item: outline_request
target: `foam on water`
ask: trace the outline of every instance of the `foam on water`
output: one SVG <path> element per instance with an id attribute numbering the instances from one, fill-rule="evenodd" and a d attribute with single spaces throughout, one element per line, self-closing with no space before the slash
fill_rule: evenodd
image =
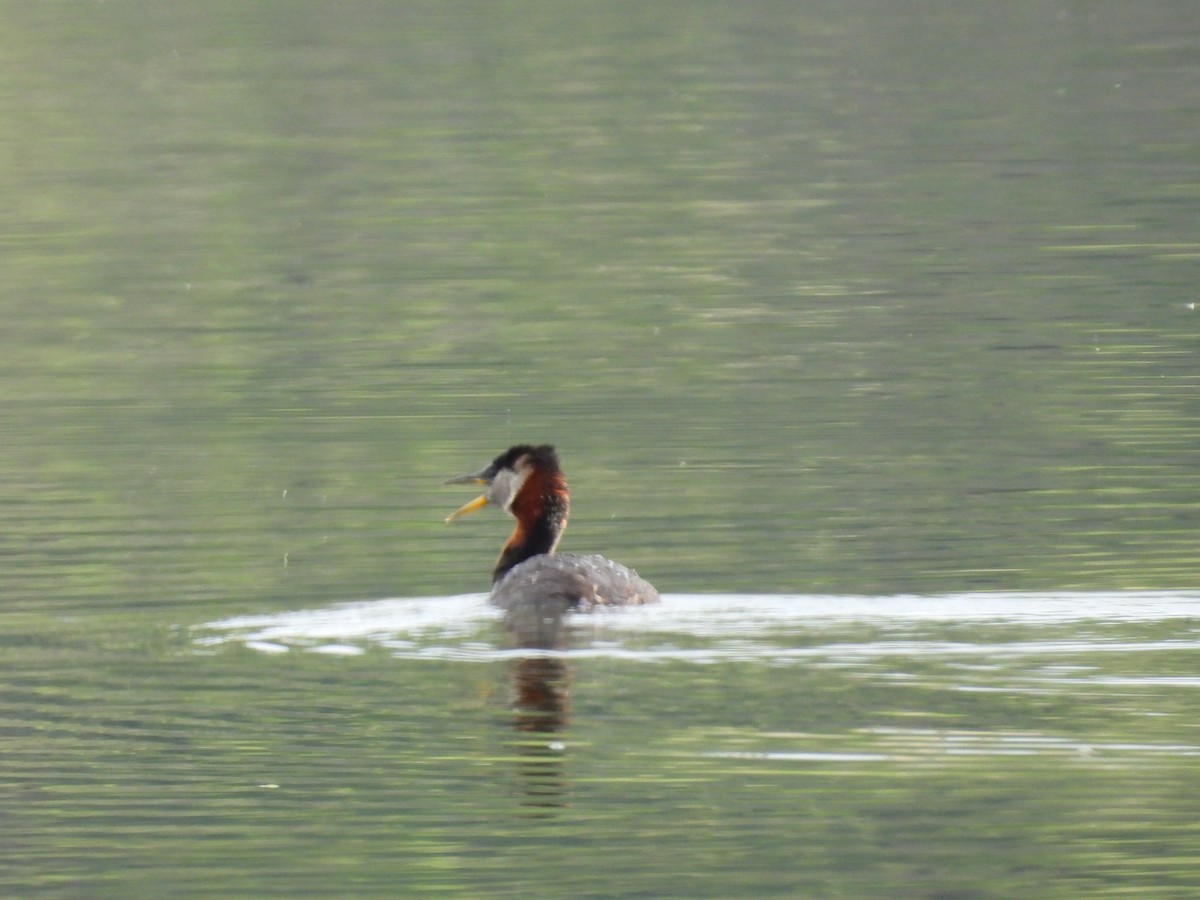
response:
<path id="1" fill-rule="evenodd" d="M 1057 626 L 1091 622 L 1105 624 L 1200 619 L 1200 592 L 1107 592 L 991 593 L 918 596 L 666 594 L 660 604 L 573 615 L 574 638 L 566 656 L 709 662 L 722 659 L 859 659 L 889 655 L 921 655 L 998 657 L 1037 654 L 1069 655 L 1100 650 L 1129 652 L 1197 648 L 1196 632 L 1186 629 L 1168 639 L 1114 642 L 1089 635 L 1071 638 L 993 641 L 947 640 L 920 633 L 920 626 L 966 624 L 970 625 Z M 237 644 L 268 654 L 295 648 L 335 655 L 354 655 L 373 644 L 403 657 L 476 660 L 499 659 L 529 652 L 508 647 L 495 623 L 500 615 L 483 593 L 442 597 L 401 598 L 337 604 L 326 608 L 237 617 L 204 624 L 195 629 L 197 644 L 208 647 Z M 865 641 L 838 640 L 833 634 L 857 625 L 873 628 L 880 639 Z"/>

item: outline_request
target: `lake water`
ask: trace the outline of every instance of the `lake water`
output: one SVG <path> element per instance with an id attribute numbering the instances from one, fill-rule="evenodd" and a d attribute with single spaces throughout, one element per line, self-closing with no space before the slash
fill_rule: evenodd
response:
<path id="1" fill-rule="evenodd" d="M 0 654 L 5 773 L 0 780 L 0 892 L 6 896 L 1191 897 L 1200 892 L 1197 821 L 1200 447 L 1199 176 L 1200 21 L 1186 2 L 955 5 L 933 2 L 562 4 L 227 2 L 188 6 L 131 1 L 88 4 L 2 3 L 3 327 L 0 331 Z M 468 497 L 443 483 L 526 441 L 557 443 L 574 493 L 565 549 L 601 552 L 635 567 L 665 594 L 661 606 L 570 618 L 554 649 L 516 646 L 481 592 L 507 526 L 493 511 L 447 527 L 441 520 Z"/>

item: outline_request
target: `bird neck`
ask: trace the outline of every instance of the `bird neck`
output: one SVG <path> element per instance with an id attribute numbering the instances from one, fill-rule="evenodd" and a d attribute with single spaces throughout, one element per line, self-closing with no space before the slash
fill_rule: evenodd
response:
<path id="1" fill-rule="evenodd" d="M 493 583 L 497 582 L 511 569 L 522 562 L 535 556 L 553 553 L 566 526 L 569 512 L 569 496 L 566 482 L 560 471 L 535 471 L 529 475 L 510 505 L 510 511 L 516 519 L 516 527 L 503 548 L 492 577 Z"/>

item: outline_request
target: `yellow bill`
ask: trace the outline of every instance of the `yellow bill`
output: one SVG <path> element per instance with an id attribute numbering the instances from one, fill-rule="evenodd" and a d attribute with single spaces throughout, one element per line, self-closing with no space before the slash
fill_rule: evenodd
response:
<path id="1" fill-rule="evenodd" d="M 484 507 L 488 502 L 487 495 L 482 495 L 467 503 L 446 517 L 445 522 L 449 523 L 460 517 L 474 512 Z"/>

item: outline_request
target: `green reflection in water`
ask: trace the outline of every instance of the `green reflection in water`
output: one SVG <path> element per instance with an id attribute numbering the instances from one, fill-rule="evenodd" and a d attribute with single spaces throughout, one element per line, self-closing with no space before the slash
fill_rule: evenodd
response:
<path id="1" fill-rule="evenodd" d="M 1071 754 L 1071 744 L 1193 745 L 1185 686 L 1081 683 L 1054 694 L 1022 693 L 982 672 L 957 691 L 920 666 L 910 680 L 746 662 L 712 666 L 572 664 L 563 754 L 513 728 L 512 671 L 498 665 L 221 652 L 205 657 L 170 629 L 243 612 L 482 589 L 503 527 L 495 519 L 450 532 L 440 522 L 457 501 L 439 483 L 518 439 L 559 443 L 576 496 L 568 548 L 600 551 L 635 566 L 664 590 L 904 593 L 980 589 L 1195 587 L 1197 429 L 1193 36 L 1172 3 L 981 7 L 680 3 L 551 8 L 529 5 L 289 3 L 4 4 L 0 232 L 6 271 L 0 350 L 0 557 L 4 565 L 5 810 L 1 884 L 13 895 L 368 893 L 763 895 L 1055 896 L 1195 893 L 1194 760 L 1157 751 Z M 1086 661 L 1112 678 L 1187 674 L 1187 661 L 1157 654 Z M 940 753 L 978 733 L 985 750 L 1024 734 L 1065 744 L 1024 757 Z M 567 803 L 530 816 L 528 780 Z M 798 759 L 811 751 L 886 756 L 886 761 Z"/>

